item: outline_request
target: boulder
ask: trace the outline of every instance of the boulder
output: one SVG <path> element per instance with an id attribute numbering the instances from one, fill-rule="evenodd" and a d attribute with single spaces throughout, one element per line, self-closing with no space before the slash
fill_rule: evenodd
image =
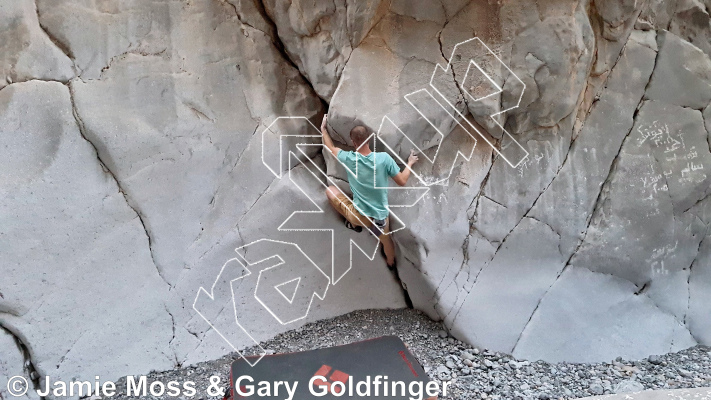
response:
<path id="1" fill-rule="evenodd" d="M 54 380 L 100 376 L 107 381 L 134 372 L 169 368 L 175 365 L 175 354 L 169 349 L 175 325 L 165 305 L 170 301 L 169 287 L 160 277 L 151 257 L 148 237 L 139 215 L 128 204 L 117 181 L 102 165 L 93 146 L 81 134 L 74 117 L 68 88 L 60 83 L 34 81 L 9 85 L 0 92 L 0 137 L 13 158 L 4 162 L 0 194 L 0 224 L 2 228 L 4 261 L 0 324 L 20 338 L 31 356 L 31 363 L 37 372 Z"/>
<path id="2" fill-rule="evenodd" d="M 298 1 L 264 0 L 122 1 L 40 0 L 36 2 L 0 0 L 0 182 L 0 253 L 5 263 L 0 291 L 0 341 L 2 374 L 28 374 L 31 369 L 56 379 L 118 378 L 223 357 L 302 324 L 360 309 L 406 306 L 402 285 L 414 306 L 442 323 L 453 336 L 469 344 L 524 358 L 552 361 L 606 361 L 614 357 L 641 358 L 702 343 L 710 345 L 711 185 L 711 66 L 708 43 L 708 1 L 564 0 L 560 1 L 372 0 Z M 341 148 L 352 149 L 349 132 L 358 123 L 377 133 L 374 150 L 389 152 L 402 165 L 413 148 L 421 157 L 406 188 L 391 189 L 400 283 L 386 268 L 371 234 L 346 229 L 325 198 L 325 187 L 336 184 L 348 193 L 348 173 L 321 145 L 318 128 L 324 112 L 329 112 L 328 130 Z"/>

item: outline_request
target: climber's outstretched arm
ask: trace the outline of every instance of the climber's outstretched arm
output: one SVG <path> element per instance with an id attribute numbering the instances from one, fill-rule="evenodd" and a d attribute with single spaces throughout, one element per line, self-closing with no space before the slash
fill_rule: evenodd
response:
<path id="1" fill-rule="evenodd" d="M 338 153 L 341 149 L 335 146 L 330 136 L 326 127 L 327 121 L 327 114 L 325 114 L 321 126 L 321 131 L 323 139 L 323 143 L 330 151 L 334 157 L 338 157 Z"/>

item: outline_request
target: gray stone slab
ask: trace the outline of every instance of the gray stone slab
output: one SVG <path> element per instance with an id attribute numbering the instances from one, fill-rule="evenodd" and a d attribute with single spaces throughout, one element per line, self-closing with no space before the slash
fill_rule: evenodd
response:
<path id="1" fill-rule="evenodd" d="M 645 97 L 651 99 L 660 100 L 683 107 L 689 107 L 699 110 L 705 108 L 711 100 L 711 60 L 708 55 L 702 52 L 699 48 L 671 33 L 662 31 L 658 33 L 657 38 L 659 46 L 659 54 L 648 90 Z"/>
<path id="2" fill-rule="evenodd" d="M 606 274 L 594 273 L 585 268 L 570 265 L 563 273 L 543 299 L 530 321 L 513 353 L 516 357 L 557 361 L 595 362 L 608 361 L 622 354 L 631 359 L 642 359 L 651 354 L 661 354 L 671 351 L 677 351 L 697 344 L 682 322 L 660 309 L 647 296 L 635 294 L 635 286 L 628 281 Z M 645 346 L 639 346 L 639 342 L 643 342 Z"/>
<path id="3" fill-rule="evenodd" d="M 0 232 L 4 238 L 0 247 L 4 260 L 0 305 L 0 324 L 19 336 L 32 354 L 32 363 L 40 375 L 49 375 L 52 380 L 99 376 L 107 380 L 134 373 L 146 373 L 154 369 L 166 369 L 175 366 L 175 356 L 170 347 L 174 326 L 165 304 L 169 300 L 168 286 L 160 277 L 151 257 L 148 238 L 137 214 L 128 204 L 112 176 L 103 169 L 91 144 L 83 138 L 73 117 L 69 90 L 62 84 L 35 81 L 10 85 L 0 92 L 0 138 L 2 147 L 17 155 L 5 169 L 2 177 L 22 176 L 22 181 L 4 179 L 0 189 Z M 107 354 L 111 354 L 112 361 L 107 364 Z"/>
<path id="4" fill-rule="evenodd" d="M 705 228 L 694 216 L 684 212 L 709 190 L 706 164 L 711 155 L 703 144 L 703 132 L 699 112 L 652 101 L 644 104 L 640 110 L 634 128 L 624 143 L 608 187 L 604 191 L 600 206 L 595 213 L 585 241 L 580 250 L 573 258 L 573 263 L 586 266 L 596 271 L 613 274 L 641 285 L 653 279 L 666 279 L 668 275 L 688 267 L 695 256 Z"/>
<path id="5" fill-rule="evenodd" d="M 491 262 L 483 268 L 462 306 L 459 317 L 454 323 L 464 339 L 471 343 L 498 351 L 511 352 L 517 344 L 520 332 L 523 330 L 541 298 L 556 279 L 565 263 L 557 245 L 557 234 L 544 224 L 530 218 L 524 218 L 513 233 L 509 236 Z M 488 321 L 485 325 L 476 321 Z"/>

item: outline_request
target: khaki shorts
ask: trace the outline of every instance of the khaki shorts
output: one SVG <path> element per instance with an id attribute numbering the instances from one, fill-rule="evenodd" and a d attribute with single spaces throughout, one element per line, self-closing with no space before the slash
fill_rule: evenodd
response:
<path id="1" fill-rule="evenodd" d="M 332 205 L 354 226 L 360 226 L 370 230 L 373 224 L 370 218 L 362 215 L 355 207 L 351 199 L 344 194 L 339 194 L 331 200 Z M 386 224 L 383 230 L 386 234 L 389 230 L 389 218 L 386 219 Z"/>

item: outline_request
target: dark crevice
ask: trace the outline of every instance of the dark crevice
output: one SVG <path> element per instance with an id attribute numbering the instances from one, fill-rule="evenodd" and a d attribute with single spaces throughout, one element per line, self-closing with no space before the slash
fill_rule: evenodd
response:
<path id="1" fill-rule="evenodd" d="M 172 332 L 172 336 L 169 342 L 168 343 L 168 347 L 170 348 L 176 336 L 176 323 L 174 315 L 171 313 L 166 304 L 164 304 L 164 308 L 165 310 L 169 315 L 171 319 Z M 174 367 L 179 369 L 182 365 L 182 363 L 179 359 L 177 353 L 174 348 L 173 351 L 174 363 Z"/>
<path id="2" fill-rule="evenodd" d="M 22 355 L 24 360 L 23 368 L 23 372 L 29 377 L 34 390 L 36 391 L 41 389 L 40 378 L 41 375 L 37 366 L 33 361 L 34 357 L 29 347 L 26 345 L 27 341 L 21 334 L 9 326 L 5 325 L 0 320 L 0 328 L 10 334 L 14 339 L 17 345 L 18 349 Z M 37 395 L 40 399 L 45 400 L 45 397 Z"/>
<path id="3" fill-rule="evenodd" d="M 104 77 L 104 73 L 110 69 L 116 61 L 120 60 L 128 55 L 137 55 L 146 57 L 153 56 L 157 57 L 161 57 L 165 56 L 168 51 L 168 48 L 164 48 L 160 51 L 156 52 L 148 52 L 137 50 L 129 50 L 117 55 L 111 57 L 107 65 L 102 68 L 100 72 L 100 79 Z"/>
<path id="4" fill-rule="evenodd" d="M 41 18 L 38 5 L 35 0 L 34 4 L 37 17 L 38 21 L 38 25 L 40 29 L 44 32 L 47 37 L 63 54 L 67 56 L 72 63 L 74 70 L 75 75 L 78 75 L 77 72 L 78 69 L 76 65 L 75 58 L 69 46 L 65 44 L 52 34 L 50 32 L 46 27 L 41 24 Z"/>
<path id="5" fill-rule="evenodd" d="M 688 212 L 693 208 L 700 204 L 707 199 L 711 197 L 711 193 L 707 194 L 692 205 L 686 209 L 681 212 L 684 213 Z"/>
<path id="6" fill-rule="evenodd" d="M 700 241 L 697 249 L 696 254 L 690 265 L 688 269 L 687 286 L 687 309 L 684 315 L 683 324 L 690 330 L 687 324 L 687 319 L 688 313 L 690 309 L 691 303 L 691 289 L 690 284 L 694 266 L 696 266 L 701 249 L 703 244 L 707 239 L 711 238 L 711 225 L 707 229 L 707 235 Z M 700 343 L 699 339 L 696 341 Z"/>
<path id="7" fill-rule="evenodd" d="M 711 127 L 711 121 L 707 121 L 706 117 L 704 116 L 705 112 L 702 112 L 702 120 L 704 124 L 704 129 L 706 130 L 707 134 L 706 139 L 707 137 L 707 143 L 709 148 L 709 152 L 711 152 L 711 130 L 709 130 L 709 127 Z M 709 110 L 709 118 L 711 118 L 711 102 L 704 110 L 704 111 Z"/>
<path id="8" fill-rule="evenodd" d="M 272 37 L 272 34 L 268 32 L 265 32 L 248 23 L 245 19 L 243 19 L 238 9 L 234 4 L 229 1 L 225 0 L 220 0 L 225 4 L 231 6 L 234 10 L 239 22 L 251 28 L 261 32 L 270 37 Z M 261 8 L 260 12 L 266 21 L 267 18 L 267 14 Z M 262 7 L 261 1 L 254 1 L 255 5 Z M 273 37 L 272 40 L 273 42 Z"/>
<path id="9" fill-rule="evenodd" d="M 224 1 L 231 6 L 234 10 L 238 20 L 244 25 L 264 33 L 264 34 L 270 38 L 272 43 L 277 51 L 282 57 L 282 59 L 297 71 L 305 83 L 316 96 L 320 97 L 310 81 L 304 74 L 302 70 L 295 63 L 288 54 L 282 41 L 278 33 L 278 27 L 274 21 L 265 10 L 261 0 L 256 2 L 260 8 L 259 12 L 264 20 L 273 30 L 274 34 L 268 33 L 258 29 L 249 24 L 244 20 L 237 7 L 225 0 L 221 0 Z"/>
<path id="10" fill-rule="evenodd" d="M 122 186 L 119 179 L 107 166 L 105 162 L 101 159 L 99 151 L 96 145 L 87 137 L 86 132 L 85 125 L 78 111 L 75 100 L 75 95 L 73 85 L 68 84 L 72 109 L 72 113 L 79 130 L 81 137 L 91 145 L 98 161 L 104 172 L 110 176 L 117 186 L 119 193 L 123 196 L 126 203 L 135 213 L 143 229 L 147 239 L 150 256 L 158 274 L 170 289 L 172 286 L 163 275 L 153 251 L 153 241 L 149 230 L 145 222 L 144 217 Z"/>
<path id="11" fill-rule="evenodd" d="M 489 167 L 480 185 L 479 189 L 477 193 L 472 200 L 467 209 L 474 207 L 474 212 L 473 216 L 470 220 L 470 235 L 474 229 L 472 225 L 473 221 L 477 220 L 477 214 L 478 204 L 481 196 L 484 196 L 484 190 L 491 174 L 491 173 L 495 159 L 494 158 L 495 152 L 492 150 L 490 154 Z M 493 201 L 491 198 L 488 199 Z"/>
<path id="12" fill-rule="evenodd" d="M 497 201 L 496 201 L 489 197 L 483 194 L 481 194 L 481 198 L 482 197 L 504 208 L 509 208 L 507 207 L 501 203 Z"/>
<path id="13" fill-rule="evenodd" d="M 526 322 L 521 330 L 518 337 L 516 341 L 511 349 L 510 353 L 513 354 L 515 351 L 527 328 L 536 314 L 543 300 L 546 296 L 550 290 L 560 277 L 559 275 L 550 287 L 543 294 L 539 299 L 534 309 Z"/>
<path id="14" fill-rule="evenodd" d="M 651 281 L 647 281 L 649 282 L 646 282 L 633 294 L 638 295 L 646 293 L 650 286 Z"/>
<path id="15" fill-rule="evenodd" d="M 406 284 L 401 280 L 397 266 L 397 264 L 391 271 L 394 278 L 402 290 L 403 298 L 405 302 L 407 308 L 412 309 L 414 308 L 411 298 L 410 298 Z"/>

